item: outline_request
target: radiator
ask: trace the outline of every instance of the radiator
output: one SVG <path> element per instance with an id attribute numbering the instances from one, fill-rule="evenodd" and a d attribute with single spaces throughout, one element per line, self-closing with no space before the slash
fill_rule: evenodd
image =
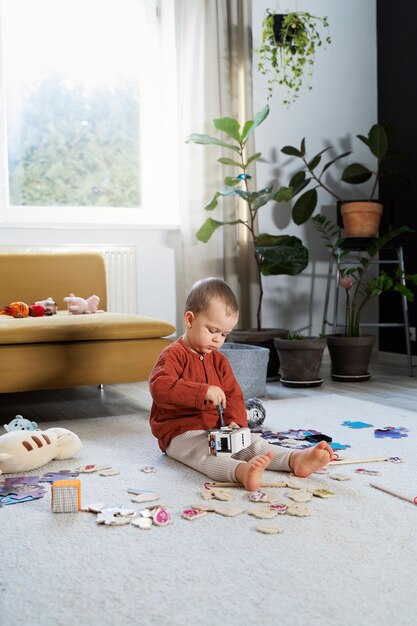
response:
<path id="1" fill-rule="evenodd" d="M 136 250 L 135 246 L 88 245 L 36 246 L 2 246 L 0 247 L 8 252 L 38 253 L 42 251 L 48 252 L 61 251 L 92 251 L 102 253 L 105 262 L 107 282 L 108 302 L 107 310 L 111 312 L 136 314 L 137 310 L 137 281 Z"/>

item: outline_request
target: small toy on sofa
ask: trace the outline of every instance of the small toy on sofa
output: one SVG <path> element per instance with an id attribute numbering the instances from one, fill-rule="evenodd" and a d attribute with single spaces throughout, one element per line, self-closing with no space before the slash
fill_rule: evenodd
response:
<path id="1" fill-rule="evenodd" d="M 29 316 L 29 307 L 26 303 L 18 301 L 19 302 L 13 302 L 8 306 L 4 307 L 0 312 L 0 315 L 5 315 L 10 316 L 16 318 L 25 318 Z"/>
<path id="2" fill-rule="evenodd" d="M 55 427 L 44 431 L 38 430 L 31 432 L 21 430 L 9 432 L 0 436 L 0 473 L 9 473 L 30 471 L 42 466 L 54 459 L 66 459 L 71 458 L 82 448 L 82 443 L 76 434 L 64 428 Z"/>
<path id="3" fill-rule="evenodd" d="M 28 420 L 21 415 L 16 415 L 14 419 L 7 425 L 5 423 L 4 427 L 7 432 L 17 431 L 24 430 L 28 431 L 35 430 L 39 427 L 36 422 Z"/>
<path id="4" fill-rule="evenodd" d="M 104 311 L 98 310 L 100 299 L 97 295 L 93 295 L 86 299 L 71 294 L 63 299 L 67 304 L 69 314 L 90 314 Z"/>
<path id="5" fill-rule="evenodd" d="M 34 305 L 44 306 L 44 315 L 47 316 L 53 315 L 57 313 L 58 309 L 57 303 L 56 303 L 52 297 L 48 297 L 47 299 L 35 302 Z"/>

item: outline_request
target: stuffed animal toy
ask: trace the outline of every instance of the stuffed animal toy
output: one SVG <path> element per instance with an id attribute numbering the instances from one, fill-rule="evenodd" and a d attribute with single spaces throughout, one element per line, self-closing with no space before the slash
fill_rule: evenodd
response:
<path id="1" fill-rule="evenodd" d="M 4 307 L 2 311 L 0 311 L 0 315 L 7 315 L 16 318 L 23 318 L 28 317 L 29 313 L 29 307 L 26 303 L 22 302 L 12 302 L 8 307 Z"/>
<path id="2" fill-rule="evenodd" d="M 58 309 L 57 303 L 56 303 L 52 297 L 48 297 L 47 299 L 41 301 L 37 301 L 33 304 L 36 305 L 40 305 L 44 307 L 44 315 L 47 316 L 53 315 L 57 313 Z"/>
<path id="3" fill-rule="evenodd" d="M 51 428 L 44 431 L 38 430 L 32 432 L 19 430 L 6 433 L 0 437 L 0 473 L 9 473 L 30 471 L 44 465 L 54 459 L 66 459 L 71 458 L 82 448 L 82 443 L 76 434 L 64 428 Z"/>
<path id="4" fill-rule="evenodd" d="M 87 314 L 99 312 L 98 309 L 98 305 L 100 301 L 100 297 L 93 295 L 86 299 L 80 297 L 76 297 L 74 294 L 70 294 L 70 296 L 63 298 L 67 305 L 69 313 L 74 314 Z"/>
<path id="5" fill-rule="evenodd" d="M 36 430 L 38 427 L 37 423 L 24 418 L 22 415 L 16 415 L 14 419 L 7 425 L 5 423 L 4 427 L 7 432 L 10 432 L 18 430 Z"/>
<path id="6" fill-rule="evenodd" d="M 29 305 L 29 316 L 32 317 L 41 317 L 45 315 L 45 308 L 43 305 L 33 304 L 34 305 Z"/>

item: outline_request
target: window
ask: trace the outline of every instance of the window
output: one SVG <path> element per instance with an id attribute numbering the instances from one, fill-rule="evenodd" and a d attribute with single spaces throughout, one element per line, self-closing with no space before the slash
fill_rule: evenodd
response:
<path id="1" fill-rule="evenodd" d="M 27 225 L 94 224 L 178 224 L 176 157 L 172 157 L 177 141 L 175 127 L 176 113 L 174 25 L 172 3 L 161 1 L 162 8 L 152 0 L 1 0 L 1 21 L 0 80 L 2 131 L 0 218 L 2 222 Z"/>

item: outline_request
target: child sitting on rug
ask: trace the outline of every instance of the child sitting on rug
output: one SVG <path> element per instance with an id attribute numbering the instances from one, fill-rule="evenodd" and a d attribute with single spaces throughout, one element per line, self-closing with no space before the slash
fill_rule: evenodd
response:
<path id="1" fill-rule="evenodd" d="M 238 304 L 233 292 L 223 280 L 215 278 L 206 278 L 195 283 L 188 294 L 184 315 L 185 332 L 183 336 L 162 351 L 149 378 L 149 385 L 153 401 L 150 417 L 151 431 L 158 440 L 161 450 L 171 457 L 218 481 L 239 482 L 249 491 L 255 491 L 260 487 L 264 470 L 291 471 L 298 477 L 306 477 L 328 463 L 333 457 L 333 451 L 326 442 L 321 442 L 311 448 L 293 451 L 274 446 L 263 439 L 260 434 L 251 433 L 251 445 L 230 456 L 221 455 L 215 456 L 210 453 L 207 431 L 220 427 L 217 405 L 222 404 L 225 426 L 247 427 L 247 416 L 242 392 L 235 378 L 227 357 L 219 351 L 227 336 L 238 323 Z"/>

